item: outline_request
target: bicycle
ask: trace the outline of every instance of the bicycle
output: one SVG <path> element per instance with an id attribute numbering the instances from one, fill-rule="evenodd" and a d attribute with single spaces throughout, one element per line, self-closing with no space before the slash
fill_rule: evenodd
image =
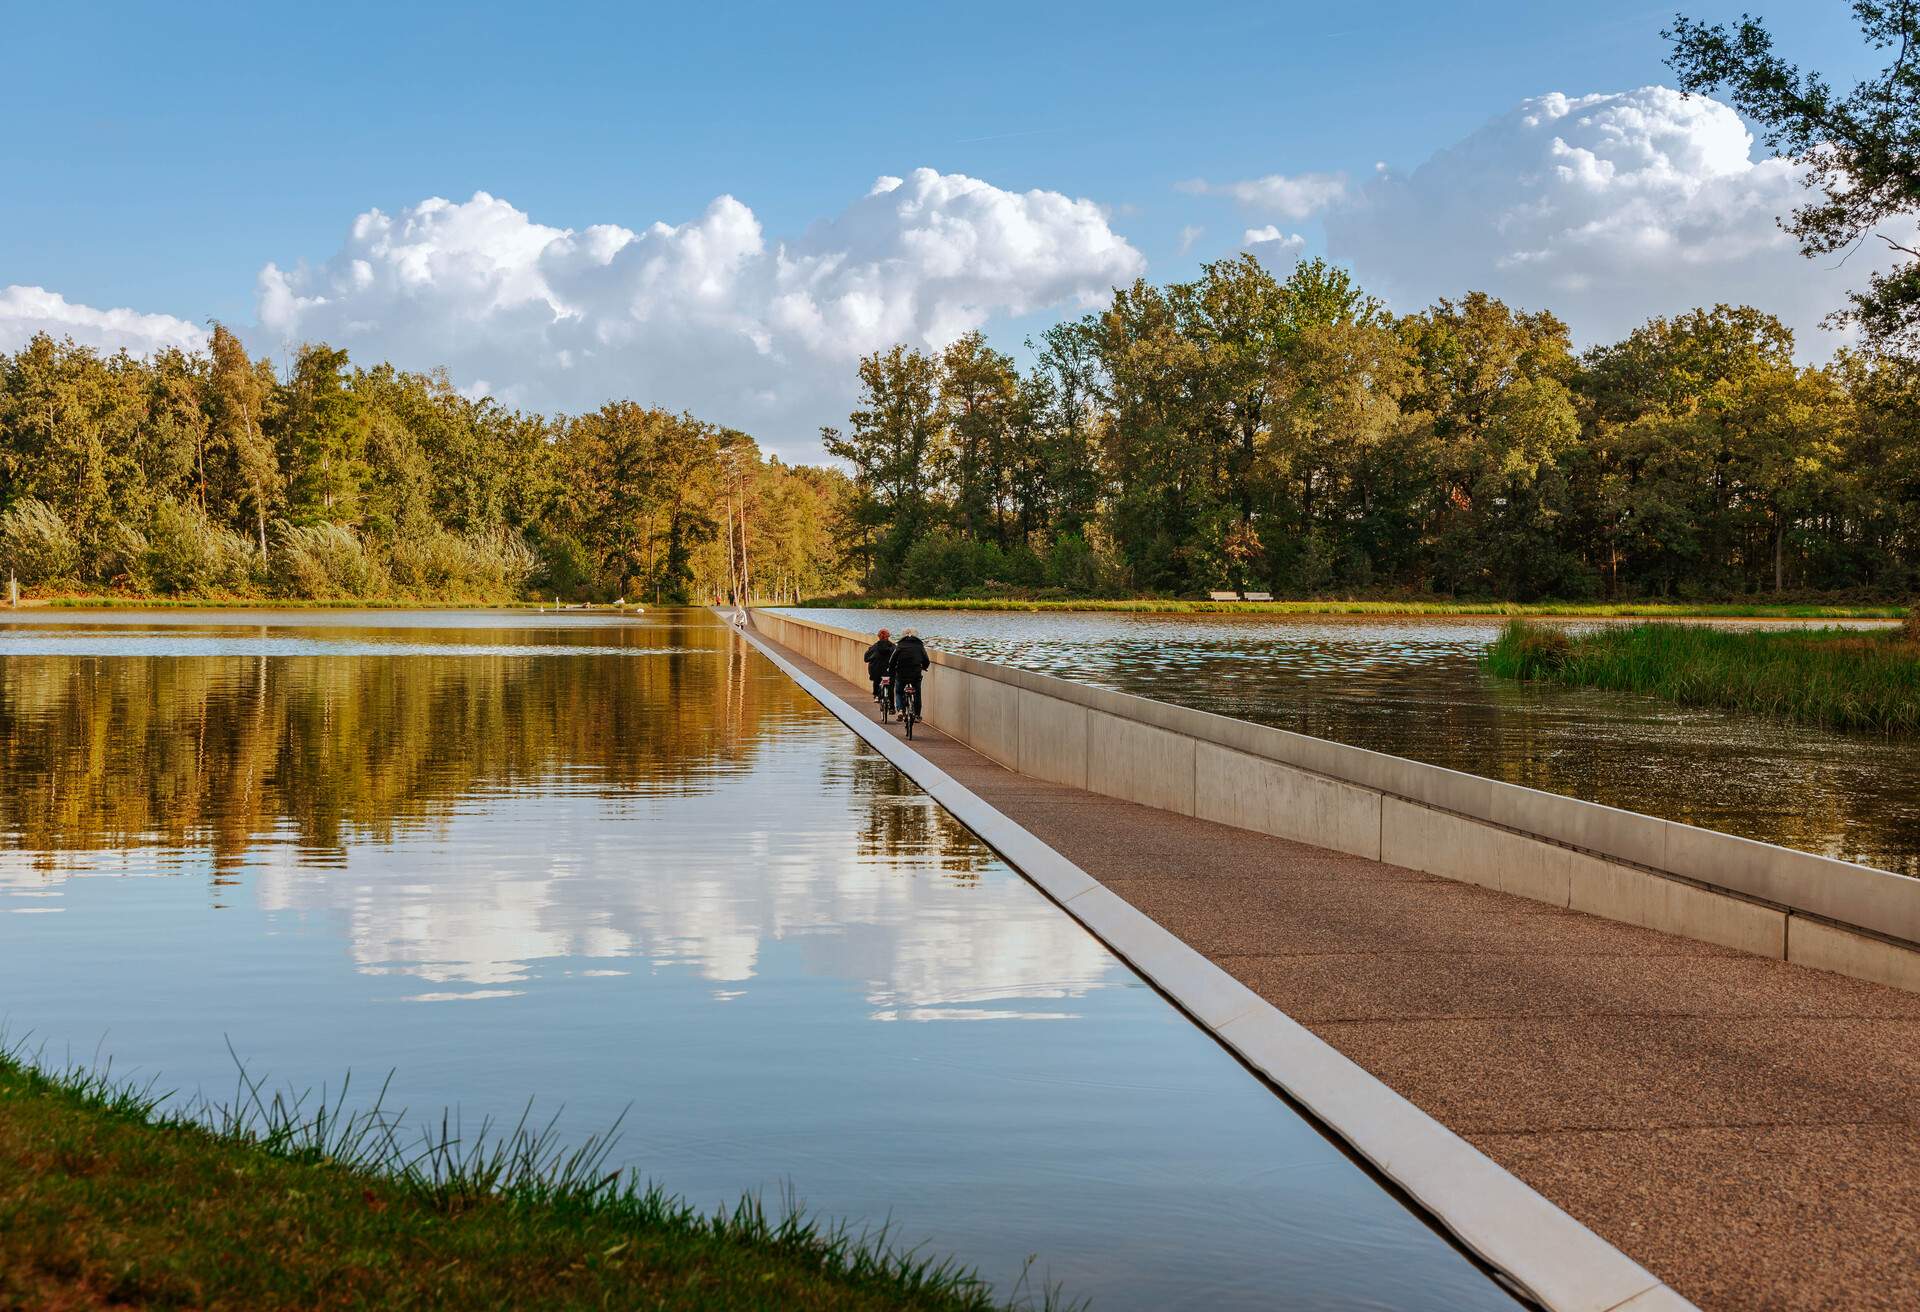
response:
<path id="1" fill-rule="evenodd" d="M 882 676 L 878 682 L 878 690 L 875 695 L 875 701 L 880 706 L 883 723 L 890 723 L 894 709 L 893 694 L 890 676 Z"/>
<path id="2" fill-rule="evenodd" d="M 913 737 L 913 726 L 920 717 L 920 686 L 917 682 L 905 686 L 908 690 L 900 704 L 899 708 L 905 732 L 905 737 L 910 741 Z"/>

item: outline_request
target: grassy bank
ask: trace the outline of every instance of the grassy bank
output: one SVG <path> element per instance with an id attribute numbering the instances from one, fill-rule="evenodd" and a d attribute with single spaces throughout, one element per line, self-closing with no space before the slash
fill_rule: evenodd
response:
<path id="1" fill-rule="evenodd" d="M 1515 616 L 1583 618 L 1748 618 L 1798 620 L 1809 619 L 1897 619 L 1907 612 L 1900 606 L 1808 603 L 1801 604 L 1529 603 L 1402 600 L 1296 600 L 1265 602 L 1220 602 L 1167 599 L 1079 599 L 1057 600 L 827 597 L 805 600 L 801 606 L 852 609 L 1046 612 L 1050 611 L 1191 614 Z"/>
<path id="2" fill-rule="evenodd" d="M 0 1056 L 0 1307 L 63 1309 L 108 1306 L 214 1309 L 371 1308 L 927 1309 L 931 1312 L 978 1312 L 1002 1306 L 969 1271 L 889 1248 L 885 1236 L 860 1236 L 789 1213 L 770 1217 L 754 1200 L 708 1215 L 605 1167 L 610 1138 L 565 1151 L 539 1125 L 462 1140 L 454 1124 L 403 1135 L 396 1118 L 268 1096 L 245 1084 L 233 1105 L 169 1113 L 151 1090 L 83 1072 L 48 1072 L 15 1052 Z"/>
<path id="3" fill-rule="evenodd" d="M 1736 632 L 1686 625 L 1650 624 L 1606 628 L 1577 636 L 1522 621 L 1511 622 L 1485 655 L 1486 668 L 1500 676 L 1655 695 L 1677 703 L 1753 712 L 1786 721 L 1836 729 L 1907 735 L 1920 732 L 1920 617 L 1910 617 L 1902 630 L 1867 633 L 1834 629 L 1785 632 Z"/>

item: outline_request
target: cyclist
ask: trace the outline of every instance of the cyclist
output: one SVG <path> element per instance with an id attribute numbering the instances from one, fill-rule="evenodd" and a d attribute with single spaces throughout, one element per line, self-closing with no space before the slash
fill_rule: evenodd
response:
<path id="1" fill-rule="evenodd" d="M 931 663 L 924 644 L 912 628 L 905 629 L 892 655 L 890 668 L 896 703 L 904 711 L 909 704 L 907 698 L 910 689 L 915 716 L 919 715 L 922 676 Z"/>
<path id="2" fill-rule="evenodd" d="M 864 652 L 863 659 L 872 684 L 873 695 L 877 701 L 881 696 L 881 679 L 889 674 L 891 662 L 895 652 L 895 644 L 891 641 L 888 628 L 881 628 L 877 634 L 877 640 Z"/>

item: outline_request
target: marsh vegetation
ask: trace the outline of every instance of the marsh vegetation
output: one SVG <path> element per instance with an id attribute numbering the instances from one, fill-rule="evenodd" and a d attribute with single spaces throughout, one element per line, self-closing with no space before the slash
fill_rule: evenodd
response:
<path id="1" fill-rule="evenodd" d="M 1735 631 L 1673 624 L 1612 625 L 1578 635 L 1517 620 L 1508 625 L 1487 652 L 1486 666 L 1495 675 L 1656 696 L 1679 704 L 1747 711 L 1786 721 L 1843 730 L 1905 735 L 1920 731 L 1920 617 L 1910 616 L 1901 630 L 1799 629 L 1782 632 Z"/>

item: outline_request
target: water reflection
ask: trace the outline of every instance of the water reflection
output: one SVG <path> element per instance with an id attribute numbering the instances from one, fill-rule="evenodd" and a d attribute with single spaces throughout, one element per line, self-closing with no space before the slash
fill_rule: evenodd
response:
<path id="1" fill-rule="evenodd" d="M 103 1043 L 121 1072 L 163 1074 L 166 1087 L 230 1092 L 229 1041 L 259 1073 L 299 1089 L 391 1067 L 397 1104 L 513 1118 L 533 1093 L 582 1134 L 626 1114 L 622 1159 L 705 1206 L 790 1184 L 826 1214 L 894 1222 L 895 1234 L 959 1256 L 1009 1288 L 1027 1259 L 1101 1308 L 1503 1306 L 1487 1281 L 938 807 L 708 615 L 685 613 L 609 623 L 470 616 L 128 618 L 0 625 L 0 1018 L 82 1058 Z"/>
<path id="2" fill-rule="evenodd" d="M 0 882 L 19 911 L 57 912 L 58 884 L 79 874 L 188 872 L 210 857 L 211 888 L 230 889 L 244 876 L 257 906 L 270 913 L 335 913 L 360 971 L 440 985 L 405 1000 L 444 1001 L 512 996 L 542 961 L 638 959 L 650 968 L 684 967 L 723 987 L 753 980 L 763 941 L 835 933 L 831 969 L 859 968 L 877 1019 L 1066 1018 L 1071 1011 L 1014 1008 L 1019 999 L 1067 1000 L 1106 980 L 1112 961 L 1064 916 L 1015 914 L 1005 882 L 989 884 L 965 908 L 927 893 L 916 871 L 973 886 L 991 854 L 876 754 L 861 749 L 775 791 L 763 773 L 750 815 L 688 826 L 687 810 L 713 809 L 714 785 L 826 728 L 812 702 L 784 677 L 747 677 L 748 651 L 697 611 L 663 621 L 548 633 L 475 629 L 394 637 L 383 631 L 220 627 L 186 634 L 126 625 L 16 626 L 0 634 L 0 830 L 14 850 L 0 855 Z M 847 868 L 819 864 L 803 840 L 822 788 L 851 810 L 859 860 Z M 609 807 L 645 826 L 649 839 L 615 853 L 582 851 Z M 408 878 L 420 866 L 462 869 L 456 897 L 440 881 Z M 550 846 L 525 844 L 529 829 L 573 836 Z"/>
<path id="3" fill-rule="evenodd" d="M 235 865 L 257 842 L 295 840 L 308 863 L 341 853 L 350 838 L 383 840 L 442 819 L 465 798 L 535 785 L 607 795 L 684 794 L 743 767 L 772 721 L 793 715 L 803 695 L 776 682 L 728 677 L 744 656 L 711 624 L 665 623 L 546 633 L 487 631 L 424 635 L 399 643 L 351 630 L 309 636 L 266 628 L 224 628 L 186 637 L 127 625 L 103 633 L 84 626 L 14 624 L 0 628 L 0 827 L 12 846 L 47 852 L 154 845 L 164 851 L 207 846 L 222 869 Z"/>
<path id="4" fill-rule="evenodd" d="M 1498 621 L 1437 618 L 1396 619 L 800 610 L 798 614 L 861 629 L 914 623 L 935 646 L 1576 797 L 1920 876 L 1920 754 L 1912 743 L 1780 725 L 1753 716 L 1675 707 L 1649 698 L 1514 684 L 1491 679 L 1478 668 L 1477 655 L 1496 634 Z"/>

